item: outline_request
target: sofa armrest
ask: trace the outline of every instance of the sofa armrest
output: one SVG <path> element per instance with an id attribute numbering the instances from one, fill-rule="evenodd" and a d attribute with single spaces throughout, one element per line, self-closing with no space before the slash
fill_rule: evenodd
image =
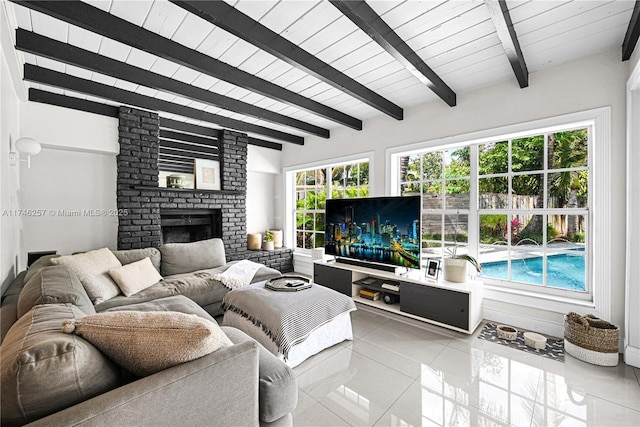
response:
<path id="1" fill-rule="evenodd" d="M 119 425 L 154 426 L 173 426 L 178 425 L 201 426 L 206 425 L 235 426 L 257 426 L 259 422 L 258 381 L 258 346 L 256 342 L 242 342 L 193 361 L 179 365 L 120 387 L 29 424 L 29 426 L 75 425 L 90 426 Z"/>
<path id="2" fill-rule="evenodd" d="M 0 343 L 3 342 L 6 335 L 11 327 L 18 319 L 17 315 L 18 295 L 12 295 L 5 298 L 0 309 Z"/>

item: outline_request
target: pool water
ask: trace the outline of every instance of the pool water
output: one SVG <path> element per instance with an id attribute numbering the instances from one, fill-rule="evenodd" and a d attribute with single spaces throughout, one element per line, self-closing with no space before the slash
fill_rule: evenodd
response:
<path id="1" fill-rule="evenodd" d="M 585 257 L 581 255 L 558 254 L 547 257 L 547 286 L 559 288 L 583 291 L 586 289 L 585 282 Z M 526 259 L 516 259 L 512 260 L 512 281 L 541 285 L 543 284 L 543 257 L 535 257 Z M 508 280 L 508 261 L 500 261 L 498 262 L 482 263 L 483 268 L 481 276 L 494 278 Z"/>

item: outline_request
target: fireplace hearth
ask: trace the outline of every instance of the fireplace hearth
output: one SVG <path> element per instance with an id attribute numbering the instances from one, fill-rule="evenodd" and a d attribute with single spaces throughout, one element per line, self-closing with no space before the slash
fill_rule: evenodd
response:
<path id="1" fill-rule="evenodd" d="M 222 213 L 220 209 L 162 209 L 160 212 L 162 243 L 184 243 L 222 237 Z"/>

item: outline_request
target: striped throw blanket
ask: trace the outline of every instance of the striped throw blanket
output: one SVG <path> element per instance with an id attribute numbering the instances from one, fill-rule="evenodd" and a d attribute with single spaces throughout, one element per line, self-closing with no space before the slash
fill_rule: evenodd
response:
<path id="1" fill-rule="evenodd" d="M 320 285 L 314 284 L 310 288 L 296 292 L 278 292 L 270 290 L 264 287 L 265 282 L 259 282 L 248 286 L 230 291 L 225 295 L 222 308 L 236 313 L 246 318 L 261 329 L 278 347 L 279 351 L 287 361 L 289 351 L 293 346 L 302 342 L 316 329 L 343 313 L 350 312 L 356 309 L 355 304 L 352 298 Z"/>

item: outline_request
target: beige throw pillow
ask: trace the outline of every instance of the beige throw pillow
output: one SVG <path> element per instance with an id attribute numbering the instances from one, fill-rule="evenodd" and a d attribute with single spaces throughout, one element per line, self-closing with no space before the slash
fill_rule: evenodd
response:
<path id="1" fill-rule="evenodd" d="M 136 249 L 120 250 L 112 251 L 116 258 L 120 261 L 122 265 L 126 265 L 143 259 L 149 257 L 153 265 L 159 273 L 160 272 L 161 260 L 161 254 L 158 248 L 148 247 L 149 248 Z"/>
<path id="2" fill-rule="evenodd" d="M 118 260 L 108 248 L 100 249 L 74 255 L 62 256 L 51 259 L 52 264 L 65 265 L 77 275 L 93 303 L 98 304 L 114 297 L 120 294 L 120 290 L 108 273 L 110 269 L 122 266 Z"/>
<path id="3" fill-rule="evenodd" d="M 120 267 L 110 269 L 109 274 L 116 283 L 124 295 L 128 297 L 141 291 L 157 283 L 163 279 L 162 277 L 154 267 L 149 257 Z"/>
<path id="4" fill-rule="evenodd" d="M 150 375 L 170 367 L 202 357 L 224 347 L 234 345 L 217 324 L 194 315 L 175 312 L 149 312 L 124 311 L 120 312 L 106 312 L 63 322 L 63 331 L 81 336 L 99 349 L 113 361 L 132 373 L 139 376 Z"/>

